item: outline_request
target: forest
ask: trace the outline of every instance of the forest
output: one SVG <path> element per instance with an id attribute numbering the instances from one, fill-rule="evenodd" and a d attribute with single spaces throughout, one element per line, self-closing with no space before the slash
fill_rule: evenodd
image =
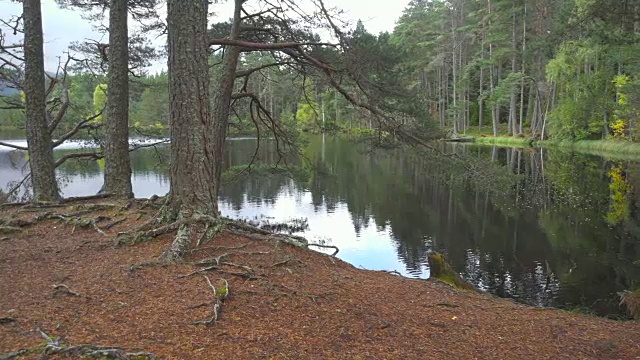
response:
<path id="1" fill-rule="evenodd" d="M 349 20 L 326 0 L 55 0 L 55 5 L 80 14 L 102 37 L 74 42 L 50 69 L 45 26 L 53 0 L 16 0 L 20 14 L 0 14 L 0 187 L 0 282 L 0 328 L 9 330 L 0 349 L 0 358 L 87 356 L 105 358 L 217 358 L 230 354 L 258 358 L 379 358 L 471 357 L 486 358 L 636 358 L 638 347 L 638 324 L 623 320 L 640 319 L 640 180 L 637 156 L 582 153 L 554 145 L 590 141 L 640 149 L 640 0 L 410 0 L 392 30 L 373 34 L 363 20 Z M 504 148 L 462 143 L 470 139 L 522 142 L 525 146 Z M 298 228 L 281 227 L 284 215 Z"/>
<path id="2" fill-rule="evenodd" d="M 478 134 L 527 136 L 539 139 L 567 140 L 612 139 L 634 142 L 640 109 L 639 10 L 638 1 L 590 0 L 581 1 L 515 0 L 457 1 L 410 1 L 392 33 L 370 34 L 360 21 L 348 35 L 351 48 L 349 59 L 362 75 L 376 80 L 376 84 L 367 89 L 367 94 L 418 118 L 438 124 L 441 129 L 452 134 Z M 274 118 L 298 130 L 317 132 L 349 131 L 381 127 L 377 123 L 346 99 L 326 81 L 310 76 L 303 78 L 286 66 L 267 66 L 273 58 L 270 51 L 256 51 L 240 56 L 239 69 L 253 69 L 263 66 L 259 76 L 248 78 L 244 85 L 258 97 Z M 137 54 L 137 75 L 131 77 L 129 125 L 134 132 L 151 135 L 168 134 L 168 73 L 147 74 L 143 65 L 161 55 L 148 47 Z M 77 119 L 99 112 L 105 104 L 106 66 L 91 44 L 76 44 L 79 51 L 89 52 L 90 68 L 78 64 L 66 77 L 70 100 L 69 114 L 60 125 L 61 133 L 73 127 Z M 229 124 L 230 135 L 256 134 L 248 106 L 239 107 Z M 0 126 L 24 128 L 24 112 L 19 109 L 6 109 L 1 112 Z M 323 57 L 335 57 L 335 49 L 325 47 Z M 213 34 L 229 24 L 216 24 L 208 31 Z M 216 52 L 210 60 L 211 65 L 219 62 L 221 54 Z M 19 92 L 14 91 L 9 103 L 19 102 Z M 138 44 L 144 44 L 144 34 L 137 38 Z M 217 68 L 213 65 L 211 74 L 213 80 Z M 319 38 L 317 34 L 310 33 L 305 36 Z"/>

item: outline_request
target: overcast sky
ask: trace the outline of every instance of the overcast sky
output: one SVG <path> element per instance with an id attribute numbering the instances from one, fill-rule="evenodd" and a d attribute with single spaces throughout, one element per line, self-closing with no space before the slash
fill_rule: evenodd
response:
<path id="1" fill-rule="evenodd" d="M 54 0 L 42 0 L 43 22 L 45 41 L 45 66 L 47 70 L 54 71 L 58 63 L 58 57 L 63 55 L 71 42 L 87 39 L 93 39 L 100 40 L 102 35 L 97 33 L 89 22 L 83 19 L 79 11 L 64 10 L 57 7 Z M 375 34 L 385 31 L 392 31 L 395 23 L 410 0 L 325 0 L 327 6 L 336 6 L 345 10 L 345 19 L 353 23 L 359 18 L 363 21 L 368 31 Z M 21 4 L 6 0 L 0 0 L 0 16 L 6 20 L 12 15 L 21 15 Z M 215 6 L 214 11 L 218 13 L 221 18 L 226 19 L 231 17 L 231 0 L 224 4 Z M 160 65 L 156 65 L 151 71 L 159 70 Z M 161 39 L 155 43 L 165 41 Z"/>

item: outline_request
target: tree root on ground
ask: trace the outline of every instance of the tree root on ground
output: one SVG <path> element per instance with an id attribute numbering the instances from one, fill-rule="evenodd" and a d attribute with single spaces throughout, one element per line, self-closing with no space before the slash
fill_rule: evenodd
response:
<path id="1" fill-rule="evenodd" d="M 47 212 L 36 217 L 36 221 L 47 219 L 56 219 L 61 221 L 67 225 L 73 225 L 73 229 L 72 232 L 74 232 L 76 227 L 86 228 L 91 227 L 103 236 L 108 237 L 109 235 L 101 229 L 97 223 L 111 219 L 109 217 L 100 215 L 94 218 L 88 217 L 82 217 L 78 215 L 78 213 L 67 214 L 51 212 Z M 81 214 L 85 214 L 83 211 Z"/>
<path id="2" fill-rule="evenodd" d="M 68 203 L 80 201 L 84 201 L 109 198 L 115 195 L 108 193 L 102 193 L 102 194 L 64 198 L 58 202 L 16 202 L 12 203 L 0 204 L 0 209 L 12 207 L 35 208 L 62 207 L 67 205 Z"/>
<path id="3" fill-rule="evenodd" d="M 248 280 L 254 280 L 262 278 L 263 276 L 255 274 L 255 272 L 249 267 L 242 265 L 235 264 L 231 263 L 222 263 L 219 265 L 214 265 L 199 269 L 187 274 L 176 277 L 178 279 L 180 279 L 207 272 L 214 271 L 225 274 L 233 276 L 240 277 L 244 278 Z M 240 272 L 227 270 L 223 268 L 223 266 L 238 267 L 246 271 Z"/>
<path id="4" fill-rule="evenodd" d="M 229 296 L 230 290 L 228 281 L 222 277 L 216 280 L 221 280 L 224 284 L 218 292 L 215 287 L 209 278 L 205 275 L 203 276 L 207 282 L 208 286 L 212 289 L 214 298 L 213 303 L 213 312 L 212 316 L 209 320 L 203 321 L 197 321 L 192 324 L 197 325 L 202 325 L 209 326 L 217 323 L 218 318 L 222 308 L 223 301 Z"/>
<path id="5" fill-rule="evenodd" d="M 81 204 L 71 207 L 75 211 L 68 213 L 60 213 L 52 210 L 40 213 L 31 220 L 19 219 L 0 219 L 0 234 L 19 233 L 24 228 L 35 225 L 38 222 L 44 220 L 59 220 L 67 225 L 73 225 L 72 233 L 76 227 L 86 228 L 90 227 L 105 237 L 109 236 L 104 230 L 112 227 L 126 220 L 126 218 L 115 221 L 106 225 L 104 229 L 98 226 L 98 223 L 111 219 L 107 216 L 100 215 L 96 217 L 89 217 L 83 216 L 94 212 L 107 210 L 120 207 L 117 204 L 103 203 L 98 204 Z M 19 212 L 28 211 L 40 211 L 43 209 L 52 209 L 68 205 L 56 203 L 37 203 L 25 205 Z"/>
<path id="6" fill-rule="evenodd" d="M 18 227 L 8 226 L 0 226 L 0 234 L 4 235 L 9 234 L 13 234 L 22 232 L 22 229 Z"/>
<path id="7" fill-rule="evenodd" d="M 328 248 L 336 250 L 330 255 L 333 257 L 335 257 L 339 251 L 339 249 L 337 246 L 329 245 L 317 244 L 313 243 L 309 243 L 308 246 L 313 246 L 323 248 Z"/>
<path id="8" fill-rule="evenodd" d="M 70 346 L 63 343 L 59 337 L 52 337 L 39 328 L 36 331 L 48 342 L 43 346 L 39 346 L 28 349 L 22 349 L 4 354 L 0 354 L 0 360 L 9 360 L 24 355 L 40 353 L 39 359 L 45 360 L 54 355 L 67 356 L 84 356 L 96 358 L 107 359 L 133 360 L 136 359 L 157 359 L 156 355 L 152 353 L 146 352 L 139 348 L 131 347 L 109 346 L 99 346 L 91 344 L 85 344 Z"/>
<path id="9" fill-rule="evenodd" d="M 14 219 L 8 218 L 10 219 L 0 219 L 0 234 L 4 235 L 9 234 L 22 233 L 22 228 L 33 225 L 34 223 L 30 221 L 19 219 Z"/>
<path id="10" fill-rule="evenodd" d="M 229 218 L 220 218 L 207 215 L 197 214 L 185 219 L 179 219 L 168 223 L 165 221 L 167 217 L 162 208 L 157 216 L 151 219 L 134 231 L 119 233 L 114 241 L 116 245 L 137 243 L 150 240 L 159 236 L 176 231 L 176 235 L 171 247 L 160 258 L 165 261 L 179 261 L 185 253 L 197 249 L 222 231 L 227 231 L 232 234 L 254 239 L 280 242 L 299 247 L 308 247 L 309 243 L 305 238 L 297 236 L 273 233 Z"/>

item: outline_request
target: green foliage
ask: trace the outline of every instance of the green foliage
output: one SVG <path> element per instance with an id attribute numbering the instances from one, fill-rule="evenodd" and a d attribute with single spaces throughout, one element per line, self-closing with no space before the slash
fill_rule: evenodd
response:
<path id="1" fill-rule="evenodd" d="M 446 260 L 443 254 L 433 252 L 428 255 L 428 260 L 431 276 L 436 279 L 440 280 L 456 288 L 466 290 L 474 290 L 474 287 L 463 279 L 460 275 L 453 270 L 451 266 Z"/>
<path id="2" fill-rule="evenodd" d="M 101 123 L 106 116 L 106 114 L 104 113 L 107 100 L 107 90 L 108 84 L 98 84 L 95 88 L 93 95 L 94 114 L 99 114 L 97 113 L 104 112 L 93 120 L 94 123 Z"/>
<path id="3" fill-rule="evenodd" d="M 322 127 L 321 111 L 320 106 L 316 100 L 312 98 L 310 101 L 299 104 L 297 113 L 296 114 L 296 119 L 300 128 L 304 131 L 311 131 L 318 132 Z"/>
<path id="4" fill-rule="evenodd" d="M 139 96 L 133 104 L 130 118 L 130 122 L 134 133 L 146 135 L 161 136 L 166 136 L 168 129 L 169 112 L 168 79 L 167 75 L 163 73 L 158 75 L 148 77 L 144 79 L 142 88 Z"/>
<path id="5" fill-rule="evenodd" d="M 607 222 L 614 225 L 628 220 L 630 215 L 630 204 L 629 195 L 632 189 L 630 184 L 628 183 L 624 174 L 621 168 L 617 166 L 610 168 L 609 174 L 610 182 L 609 186 L 611 193 L 611 200 L 610 209 L 606 216 Z"/>
<path id="6" fill-rule="evenodd" d="M 533 139 L 524 137 L 477 137 L 473 139 L 473 142 L 481 144 L 492 145 L 506 146 L 513 147 L 527 147 L 532 146 Z"/>

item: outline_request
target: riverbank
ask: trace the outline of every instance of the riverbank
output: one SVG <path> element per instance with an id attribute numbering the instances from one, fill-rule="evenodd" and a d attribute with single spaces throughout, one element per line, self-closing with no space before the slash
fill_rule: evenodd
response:
<path id="1" fill-rule="evenodd" d="M 183 263 L 135 268 L 131 266 L 153 260 L 171 243 L 172 233 L 148 242 L 134 245 L 114 246 L 115 234 L 134 228 L 155 213 L 142 202 L 127 204 L 106 199 L 94 201 L 102 206 L 87 207 L 86 203 L 69 204 L 58 208 L 0 208 L 0 217 L 14 219 L 13 226 L 23 225 L 21 232 L 0 234 L 0 355 L 26 348 L 23 359 L 36 359 L 43 346 L 43 338 L 38 329 L 51 336 L 59 336 L 64 344 L 133 347 L 130 352 L 150 352 L 161 358 L 189 359 L 250 358 L 383 358 L 390 359 L 419 358 L 473 358 L 636 359 L 640 351 L 640 323 L 620 322 L 552 309 L 534 308 L 484 294 L 456 290 L 440 282 L 403 278 L 390 273 L 358 269 L 338 259 L 305 249 L 224 233 L 199 251 L 192 252 Z M 208 326 L 193 323 L 212 319 L 213 291 L 203 275 L 207 275 L 213 286 L 221 289 L 219 277 L 228 280 L 230 296 L 224 300 L 216 323 Z M 23 221 L 60 215 L 67 218 L 72 215 L 97 221 L 68 225 L 59 220 L 42 220 L 30 225 Z M 205 267 L 195 262 L 218 257 L 212 272 L 183 277 Z"/>
<path id="2" fill-rule="evenodd" d="M 625 158 L 635 158 L 640 157 L 640 143 L 632 143 L 627 141 L 607 140 L 583 140 L 574 142 L 568 141 L 559 141 L 547 140 L 541 141 L 526 137 L 506 137 L 478 136 L 470 139 L 469 141 L 479 144 L 518 147 L 534 147 L 563 148 L 568 150 L 588 153 L 596 155 L 614 156 Z"/>

